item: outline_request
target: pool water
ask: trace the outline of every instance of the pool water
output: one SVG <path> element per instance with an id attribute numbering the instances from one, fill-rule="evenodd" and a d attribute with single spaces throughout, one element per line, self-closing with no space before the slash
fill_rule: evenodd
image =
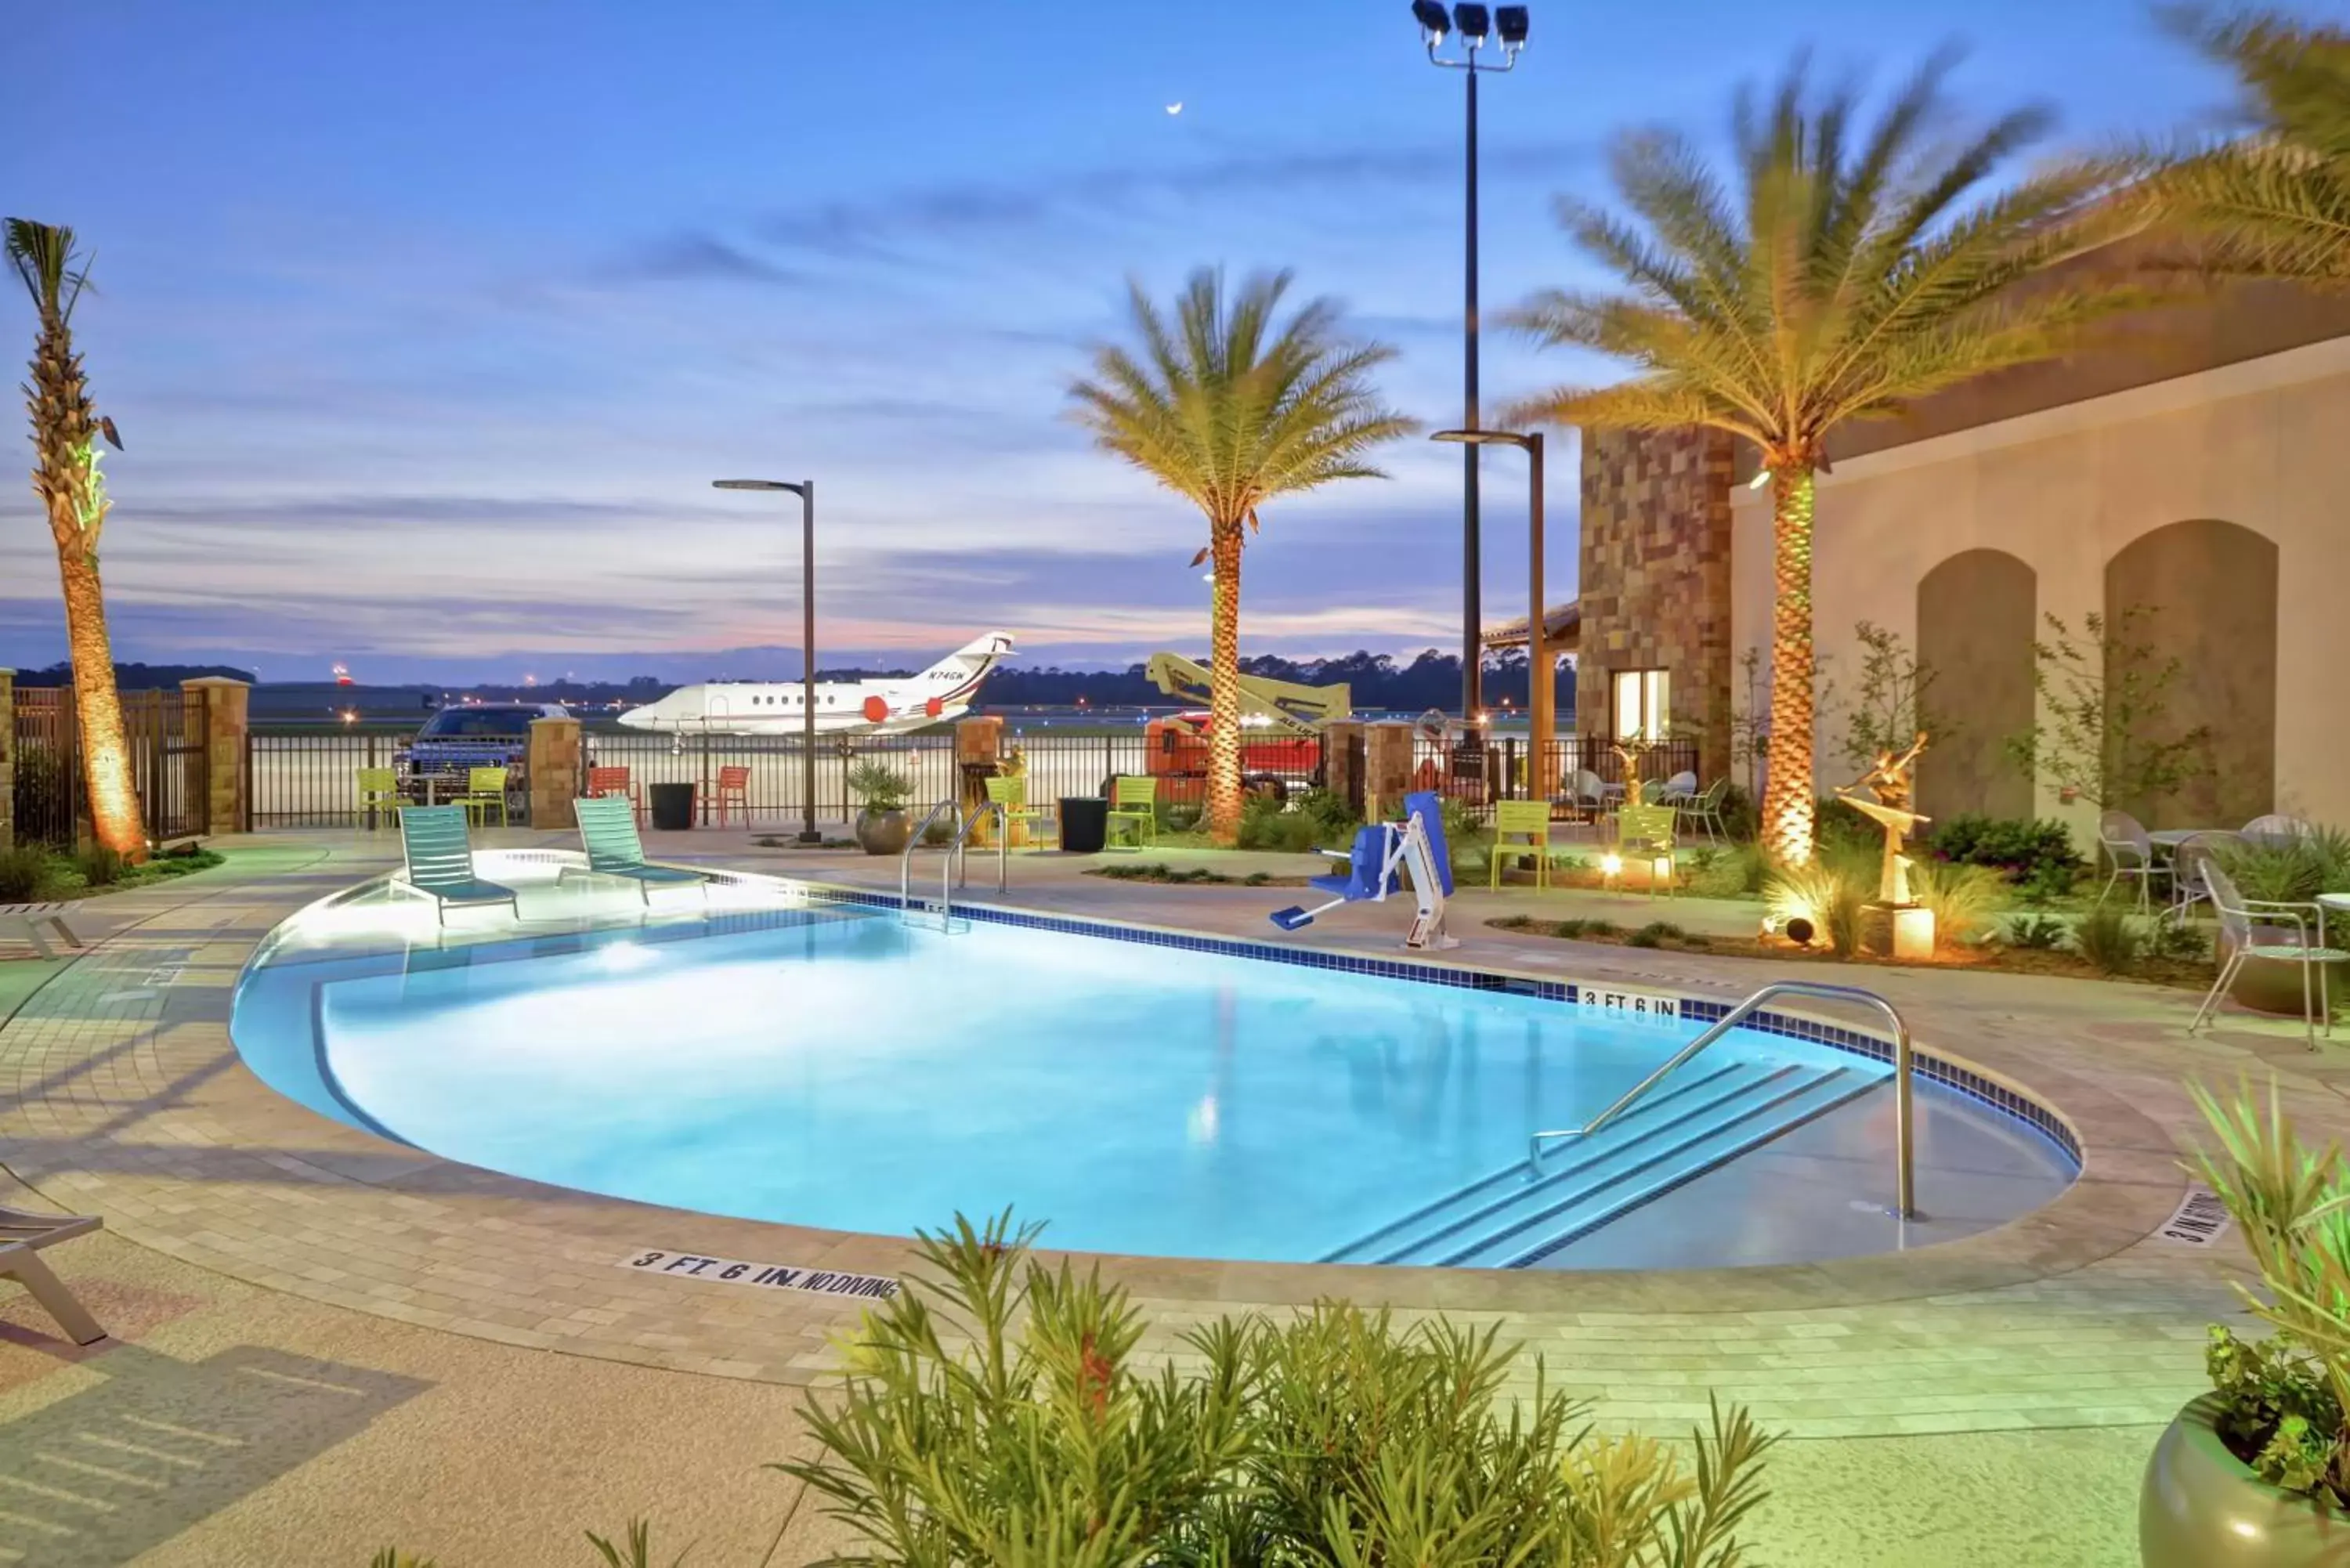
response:
<path id="1" fill-rule="evenodd" d="M 865 911 L 816 911 L 769 929 L 661 940 L 524 942 L 258 963 L 241 983 L 233 1033 L 252 1067 L 284 1094 L 447 1158 L 567 1188 L 712 1213 L 894 1235 L 1004 1209 L 1047 1225 L 1049 1245 L 1119 1253 L 1293 1261 L 1321 1259 L 1423 1205 L 1522 1160 L 1532 1131 L 1585 1122 L 1691 1036 L 1697 1026 L 1601 1014 L 1536 998 L 985 923 L 949 935 Z M 1884 1075 L 1881 1065 L 1823 1045 L 1742 1029 L 1700 1060 L 1741 1071 L 1847 1069 L 1856 1094 Z"/>

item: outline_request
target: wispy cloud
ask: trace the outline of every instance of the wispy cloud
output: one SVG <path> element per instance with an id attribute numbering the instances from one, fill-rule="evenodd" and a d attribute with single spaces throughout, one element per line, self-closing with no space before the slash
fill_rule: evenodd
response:
<path id="1" fill-rule="evenodd" d="M 683 229 L 652 240 L 610 265 L 605 275 L 613 280 L 660 283 L 719 282 L 797 288 L 811 283 L 807 275 L 757 255 L 740 245 L 706 230 Z"/>

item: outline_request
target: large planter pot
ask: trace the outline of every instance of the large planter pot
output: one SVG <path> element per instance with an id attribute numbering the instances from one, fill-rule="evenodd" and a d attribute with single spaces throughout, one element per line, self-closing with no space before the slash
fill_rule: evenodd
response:
<path id="1" fill-rule="evenodd" d="M 2350 1562 L 2350 1517 L 2321 1506 L 2307 1497 L 2267 1485 L 2228 1450 L 2213 1426 L 2220 1403 L 2214 1394 L 2191 1402 L 2164 1432 L 2150 1458 L 2142 1485 L 2139 1512 L 2140 1557 L 2144 1568 L 2337 1568 Z"/>
<path id="2" fill-rule="evenodd" d="M 876 811 L 868 809 L 860 812 L 855 821 L 854 831 L 857 841 L 865 853 L 875 856 L 896 856 L 904 851 L 911 836 L 911 819 L 905 810 Z"/>
<path id="3" fill-rule="evenodd" d="M 2303 967 L 2297 963 L 2248 957 L 2229 992 L 2237 1003 L 2250 1010 L 2299 1018 L 2304 1011 Z M 2255 927 L 2254 937 L 2256 943 L 2291 946 L 2299 939 L 2294 928 L 2273 929 Z M 2317 975 L 2309 976 L 2313 1002 L 2316 995 Z M 2329 940 L 2335 934 L 2329 929 Z"/>

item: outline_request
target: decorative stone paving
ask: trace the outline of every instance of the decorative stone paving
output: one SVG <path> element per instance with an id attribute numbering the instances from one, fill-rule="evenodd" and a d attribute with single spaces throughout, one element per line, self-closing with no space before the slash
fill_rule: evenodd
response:
<path id="1" fill-rule="evenodd" d="M 1972 974 L 1873 971 L 1865 978 L 1903 1007 L 1923 1045 L 2024 1086 L 2071 1119 L 2087 1153 L 2083 1179 L 2054 1205 L 1995 1231 L 1915 1252 L 1784 1268 L 1674 1273 L 1509 1273 L 1110 1259 L 1151 1316 L 1153 1354 L 1181 1355 L 1181 1332 L 1234 1306 L 1290 1307 L 1329 1293 L 1506 1325 L 1609 1423 L 1679 1429 L 1705 1412 L 1708 1390 L 1748 1403 L 1764 1424 L 1810 1438 L 2158 1424 L 2198 1387 L 2206 1323 L 2233 1315 L 2234 1247 L 2199 1251 L 2150 1238 L 2185 1189 L 2175 1160 L 2195 1126 L 2180 1079 L 2276 1067 L 2296 1113 L 2312 1130 L 2341 1131 L 2350 1052 L 2303 1053 L 2296 1030 L 2231 1020 L 2215 1043 L 2183 1036 L 2192 998 L 2151 988 Z M 102 906 L 120 924 L 0 1027 L 0 1160 L 59 1208 L 102 1212 L 114 1233 L 209 1270 L 321 1303 L 503 1343 L 742 1379 L 803 1384 L 830 1364 L 827 1339 L 855 1320 L 857 1301 L 719 1287 L 617 1267 L 629 1249 L 650 1245 L 864 1273 L 897 1273 L 907 1250 L 892 1240 L 712 1218 L 555 1189 L 437 1159 L 317 1116 L 265 1089 L 237 1061 L 225 1032 L 230 987 L 253 944 L 295 907 L 381 867 L 386 847 L 339 838 L 326 864 L 246 885 L 120 894 Z M 1739 996 L 1775 970 L 1750 961 L 1564 944 L 1482 929 L 1473 895 L 1455 910 L 1462 962 Z M 1113 884 L 1039 859 L 1015 863 L 1012 903 L 1215 932 L 1263 935 L 1265 892 Z M 793 859 L 706 833 L 672 846 L 814 877 L 875 878 L 882 867 L 847 856 Z M 1398 922 L 1352 915 L 1314 928 L 1316 941 L 1390 952 Z"/>

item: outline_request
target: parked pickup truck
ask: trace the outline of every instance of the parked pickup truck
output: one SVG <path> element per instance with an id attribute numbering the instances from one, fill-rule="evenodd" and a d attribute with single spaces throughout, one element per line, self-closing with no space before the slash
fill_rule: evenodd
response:
<path id="1" fill-rule="evenodd" d="M 1264 723 L 1252 727 L 1244 717 L 1242 750 L 1243 788 L 1285 800 L 1291 791 L 1312 784 L 1321 770 L 1322 743 L 1318 736 Z M 1161 780 L 1159 799 L 1190 804 L 1202 798 L 1209 758 L 1211 715 L 1203 710 L 1152 721 L 1147 728 L 1147 769 Z"/>
<path id="2" fill-rule="evenodd" d="M 557 704 L 519 703 L 471 703 L 443 707 L 393 756 L 402 795 L 420 804 L 427 799 L 427 779 L 432 781 L 434 798 L 445 802 L 466 790 L 472 768 L 507 766 L 509 801 L 523 798 L 530 725 L 536 719 L 568 717 L 567 710 Z"/>

